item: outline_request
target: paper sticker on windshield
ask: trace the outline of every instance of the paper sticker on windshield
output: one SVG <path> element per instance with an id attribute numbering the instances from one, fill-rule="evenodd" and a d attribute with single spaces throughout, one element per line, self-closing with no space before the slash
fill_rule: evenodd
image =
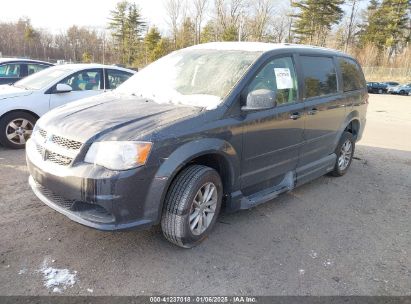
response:
<path id="1" fill-rule="evenodd" d="M 293 81 L 291 75 L 290 69 L 286 68 L 275 68 L 274 70 L 275 72 L 277 85 L 277 89 L 289 89 L 293 88 Z"/>

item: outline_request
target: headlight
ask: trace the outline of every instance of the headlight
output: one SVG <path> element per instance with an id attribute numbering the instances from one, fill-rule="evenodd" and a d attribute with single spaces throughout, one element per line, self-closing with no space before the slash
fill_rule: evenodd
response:
<path id="1" fill-rule="evenodd" d="M 85 162 L 102 166 L 108 169 L 115 170 L 127 170 L 141 166 L 145 164 L 151 151 L 152 143 L 146 142 L 133 142 L 108 141 L 104 142 L 96 142 L 92 144 L 87 153 L 85 158 Z"/>

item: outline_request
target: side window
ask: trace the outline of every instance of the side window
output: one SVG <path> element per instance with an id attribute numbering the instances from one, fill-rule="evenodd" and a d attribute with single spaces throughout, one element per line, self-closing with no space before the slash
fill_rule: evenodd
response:
<path id="1" fill-rule="evenodd" d="M 339 63 L 342 74 L 343 80 L 343 88 L 344 92 L 356 90 L 361 89 L 365 87 L 365 80 L 362 73 L 361 69 L 356 62 L 350 59 L 344 58 L 339 58 Z"/>
<path id="2" fill-rule="evenodd" d="M 5 64 L 0 66 L 0 77 L 9 78 L 19 78 L 20 76 L 20 64 Z"/>
<path id="3" fill-rule="evenodd" d="M 132 74 L 125 72 L 117 70 L 107 69 L 106 71 L 108 79 L 108 82 L 107 89 L 115 89 L 124 82 L 129 79 L 132 75 Z"/>
<path id="4" fill-rule="evenodd" d="M 271 61 L 255 76 L 255 78 L 248 87 L 248 93 L 257 90 L 265 89 L 270 90 L 276 93 L 276 101 L 277 105 L 285 104 L 295 102 L 298 97 L 298 90 L 296 73 L 292 57 L 285 57 L 283 58 L 278 58 Z"/>
<path id="5" fill-rule="evenodd" d="M 40 71 L 48 67 L 49 66 L 38 64 L 29 64 L 27 65 L 28 69 L 28 75 L 31 75 Z"/>
<path id="6" fill-rule="evenodd" d="M 102 76 L 101 78 L 102 70 L 100 69 L 94 69 L 92 70 L 84 70 L 73 74 L 67 77 L 59 83 L 68 85 L 72 87 L 73 91 L 101 90 Z"/>
<path id="7" fill-rule="evenodd" d="M 336 70 L 334 64 L 333 59 L 328 57 L 319 57 L 301 56 L 301 62 L 303 71 L 304 79 L 304 98 L 308 98 L 327 95 L 332 94 L 337 92 L 337 79 Z"/>

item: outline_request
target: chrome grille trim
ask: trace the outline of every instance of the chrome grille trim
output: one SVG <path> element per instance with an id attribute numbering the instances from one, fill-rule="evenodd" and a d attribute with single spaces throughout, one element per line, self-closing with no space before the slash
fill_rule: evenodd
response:
<path id="1" fill-rule="evenodd" d="M 39 135 L 44 138 L 48 137 L 47 136 L 47 132 L 44 130 L 40 128 L 38 130 Z"/>
<path id="2" fill-rule="evenodd" d="M 60 146 L 64 147 L 71 150 L 78 150 L 81 148 L 82 144 L 81 142 L 76 141 L 61 137 L 56 135 L 52 135 L 52 137 L 51 141 L 56 144 Z"/>
<path id="3" fill-rule="evenodd" d="M 59 165 L 66 166 L 70 165 L 72 163 L 73 159 L 53 152 L 48 151 L 47 153 L 46 151 L 46 160 L 50 161 Z"/>
<path id="4" fill-rule="evenodd" d="M 52 163 L 56 164 L 60 166 L 67 166 L 71 165 L 74 159 L 78 154 L 83 144 L 83 143 L 59 136 L 46 131 L 42 128 L 38 128 L 32 138 L 34 139 L 35 147 L 40 156 L 43 161 L 48 161 Z"/>

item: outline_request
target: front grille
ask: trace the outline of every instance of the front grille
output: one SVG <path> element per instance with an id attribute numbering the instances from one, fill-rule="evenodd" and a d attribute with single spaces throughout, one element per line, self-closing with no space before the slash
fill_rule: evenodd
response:
<path id="1" fill-rule="evenodd" d="M 82 144 L 81 142 L 76 141 L 64 138 L 59 136 L 53 135 L 52 138 L 52 142 L 58 145 L 68 149 L 74 150 L 78 150 L 81 148 Z"/>
<path id="2" fill-rule="evenodd" d="M 46 160 L 48 160 L 59 165 L 66 166 L 70 165 L 73 159 L 53 152 L 51 152 L 50 151 L 46 153 Z"/>
<path id="3" fill-rule="evenodd" d="M 56 135 L 52 134 L 48 134 L 44 129 L 38 128 L 38 139 L 36 142 L 36 151 L 40 154 L 44 161 L 48 161 L 56 164 L 62 166 L 69 166 L 73 161 L 76 154 L 72 152 L 78 152 L 82 146 L 81 142 L 69 139 Z"/>
<path id="4" fill-rule="evenodd" d="M 110 223 L 114 222 L 114 217 L 111 213 L 101 206 L 96 204 L 88 203 L 80 201 L 66 199 L 61 196 L 56 194 L 40 184 L 36 181 L 33 181 L 36 185 L 37 190 L 43 194 L 46 198 L 55 204 L 73 213 L 74 213 L 87 220 L 104 224 L 105 223 Z"/>
<path id="5" fill-rule="evenodd" d="M 39 127 L 38 131 L 41 137 L 46 138 L 47 136 L 47 132 L 44 130 L 40 128 Z"/>
<path id="6" fill-rule="evenodd" d="M 64 208 L 65 209 L 69 210 L 72 208 L 76 201 L 75 200 L 71 200 L 65 199 L 61 196 L 56 194 L 39 184 L 40 183 L 35 182 L 38 190 L 51 201 L 56 204 Z"/>

